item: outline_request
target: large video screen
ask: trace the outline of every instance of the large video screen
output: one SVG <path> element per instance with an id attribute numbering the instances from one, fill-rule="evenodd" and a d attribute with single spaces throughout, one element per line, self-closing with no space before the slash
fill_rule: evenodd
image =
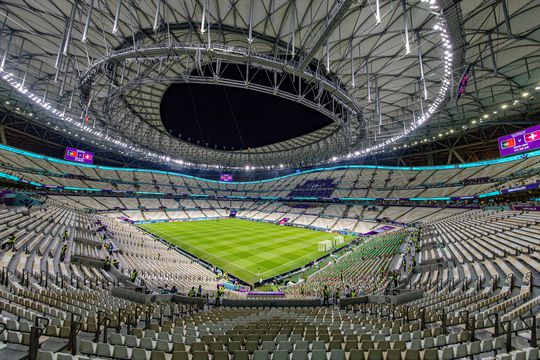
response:
<path id="1" fill-rule="evenodd" d="M 220 174 L 220 181 L 228 182 L 232 182 L 233 180 L 233 176 L 230 174 Z"/>
<path id="2" fill-rule="evenodd" d="M 93 164 L 94 154 L 91 152 L 77 149 L 69 147 L 67 147 L 66 150 L 64 158 L 65 160 L 77 162 L 87 164 Z"/>
<path id="3" fill-rule="evenodd" d="M 518 132 L 503 136 L 498 138 L 499 151 L 501 156 L 506 156 L 529 151 L 540 148 L 540 124 L 531 127 Z"/>

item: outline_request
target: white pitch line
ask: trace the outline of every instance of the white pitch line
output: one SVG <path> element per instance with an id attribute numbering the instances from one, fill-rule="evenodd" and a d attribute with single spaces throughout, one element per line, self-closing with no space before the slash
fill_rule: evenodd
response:
<path id="1" fill-rule="evenodd" d="M 286 263 L 282 264 L 277 267 L 258 274 L 237 265 L 218 256 L 212 254 L 198 247 L 191 244 L 185 242 L 177 238 L 169 233 L 165 231 L 153 230 L 154 232 L 168 236 L 172 237 L 176 240 L 182 243 L 198 250 L 216 259 L 218 259 L 230 265 L 235 268 L 249 273 L 258 277 L 267 274 L 276 270 L 276 269 L 280 269 L 285 267 L 290 264 L 304 258 L 312 256 L 314 252 L 307 254 L 303 256 L 290 261 Z M 274 243 L 276 240 L 274 238 Z M 277 257 L 282 257 L 281 255 Z"/>
<path id="2" fill-rule="evenodd" d="M 262 275 L 268 273 L 277 269 L 278 269 L 282 268 L 291 263 L 295 262 L 299 259 L 302 259 L 307 257 L 313 255 L 313 253 L 308 253 L 310 254 L 307 254 L 294 260 L 292 260 L 273 269 L 271 269 L 261 274 Z"/>
<path id="3" fill-rule="evenodd" d="M 170 236 L 174 238 L 175 240 L 198 250 L 212 257 L 220 260 L 236 268 L 247 272 L 254 275 L 259 276 L 258 274 L 254 273 L 253 272 L 238 266 L 220 257 L 210 253 L 198 247 L 191 244 L 185 242 L 166 232 L 153 229 L 151 232 L 157 233 L 159 234 L 163 234 L 166 236 Z"/>

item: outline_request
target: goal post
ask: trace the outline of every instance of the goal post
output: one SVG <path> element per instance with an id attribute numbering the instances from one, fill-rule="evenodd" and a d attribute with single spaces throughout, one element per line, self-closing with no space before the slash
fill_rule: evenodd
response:
<path id="1" fill-rule="evenodd" d="M 334 243 L 336 247 L 343 244 L 344 242 L 344 236 L 338 235 L 340 236 L 335 236 L 334 239 Z"/>
<path id="2" fill-rule="evenodd" d="M 327 252 L 331 250 L 332 246 L 332 241 L 330 240 L 325 240 L 318 243 L 318 251 L 325 252 Z"/>

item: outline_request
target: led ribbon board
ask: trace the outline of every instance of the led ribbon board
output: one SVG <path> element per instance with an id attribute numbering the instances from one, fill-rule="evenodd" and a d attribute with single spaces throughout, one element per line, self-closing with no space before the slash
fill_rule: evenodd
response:
<path id="1" fill-rule="evenodd" d="M 66 150 L 64 158 L 65 160 L 77 162 L 87 164 L 92 164 L 93 162 L 94 155 L 92 152 L 86 151 L 81 150 L 69 147 L 67 147 Z"/>
<path id="2" fill-rule="evenodd" d="M 540 124 L 531 127 L 518 132 L 503 136 L 498 138 L 499 151 L 501 156 L 505 156 L 528 151 L 540 148 Z"/>

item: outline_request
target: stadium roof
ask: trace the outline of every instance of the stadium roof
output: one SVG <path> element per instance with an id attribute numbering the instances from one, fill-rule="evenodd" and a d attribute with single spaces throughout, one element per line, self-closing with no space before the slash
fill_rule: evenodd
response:
<path id="1" fill-rule="evenodd" d="M 91 145 L 154 161 L 228 166 L 232 167 L 284 165 L 304 166 L 348 157 L 353 159 L 405 142 L 427 139 L 449 131 L 459 131 L 476 121 L 503 120 L 506 116 L 538 109 L 538 99 L 533 95 L 540 83 L 538 54 L 540 5 L 536 0 L 519 1 L 383 0 L 229 0 L 174 1 L 170 0 L 43 0 L 37 1 L 7 0 L 0 4 L 1 39 L 0 66 L 3 70 L 0 91 L 3 107 L 19 113 L 25 120 L 71 136 Z M 213 144 L 194 144 L 166 131 L 160 115 L 161 98 L 172 83 L 216 84 L 223 86 L 248 89 L 301 104 L 319 112 L 331 120 L 328 125 L 293 138 L 253 148 L 229 151 L 214 148 Z M 469 64 L 472 77 L 464 95 L 458 102 L 453 94 L 461 76 Z M 242 73 L 242 77 L 228 75 Z"/>

